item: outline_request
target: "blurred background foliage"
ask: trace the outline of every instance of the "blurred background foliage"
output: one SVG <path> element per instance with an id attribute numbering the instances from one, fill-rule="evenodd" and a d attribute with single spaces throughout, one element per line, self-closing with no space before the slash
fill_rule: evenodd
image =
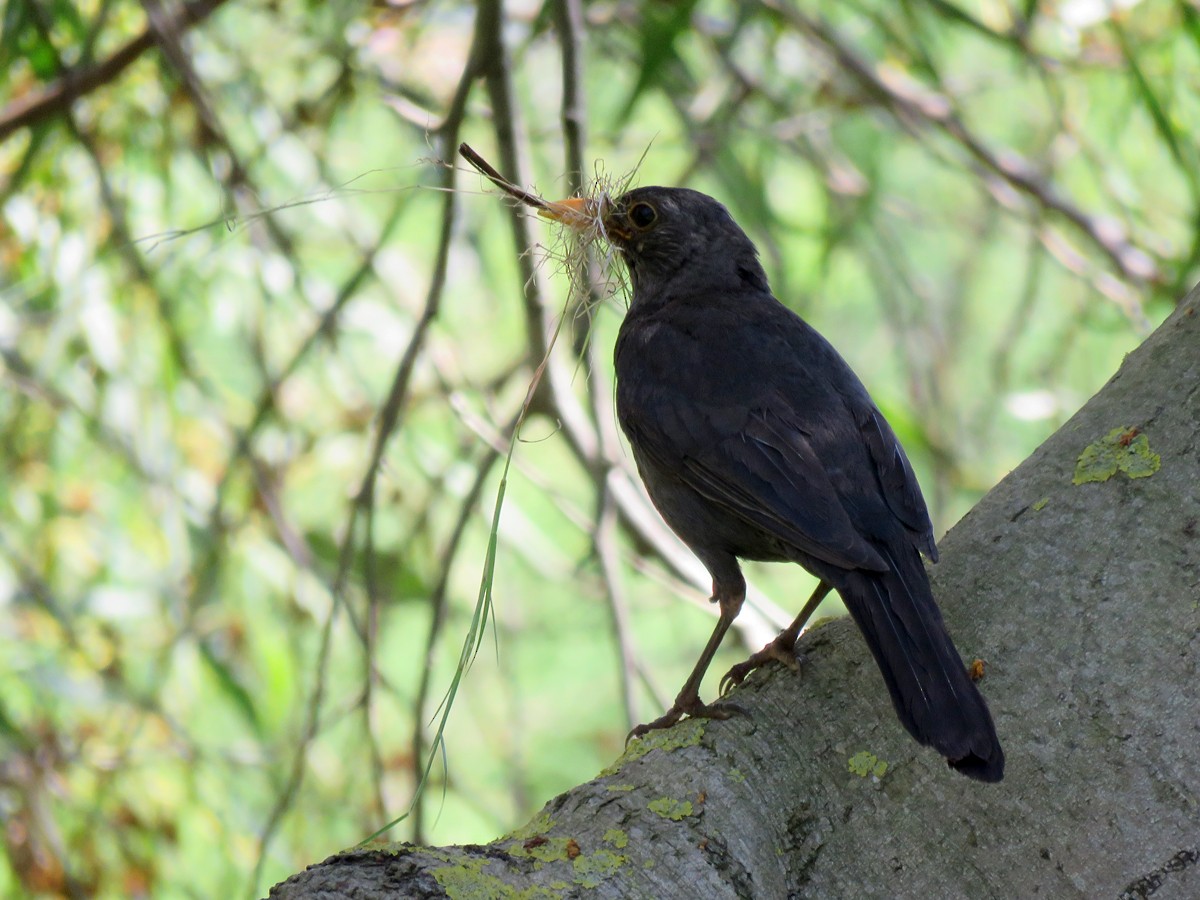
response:
<path id="1" fill-rule="evenodd" d="M 566 323 L 519 434 L 497 534 L 490 633 L 460 688 L 424 801 L 388 836 L 441 843 L 488 840 L 614 759 L 630 724 L 656 716 L 683 680 L 712 624 L 703 573 L 647 510 L 612 420 L 610 352 L 622 308 L 619 297 L 583 304 L 545 252 L 556 236 L 452 160 L 466 139 L 513 179 L 552 197 L 571 193 L 596 170 L 707 191 L 723 200 L 760 246 L 777 294 L 824 331 L 863 376 L 912 455 L 941 532 L 1094 392 L 1191 284 L 1200 261 L 1200 20 L 1193 0 L 882 0 L 405 2 L 401 0 L 8 0 L 0 28 L 0 453 L 0 805 L 0 895 L 244 896 L 361 839 L 409 807 L 477 603 L 508 439 L 560 314 Z M 791 618 L 812 584 L 798 568 L 754 566 L 755 603 L 715 673 Z"/>

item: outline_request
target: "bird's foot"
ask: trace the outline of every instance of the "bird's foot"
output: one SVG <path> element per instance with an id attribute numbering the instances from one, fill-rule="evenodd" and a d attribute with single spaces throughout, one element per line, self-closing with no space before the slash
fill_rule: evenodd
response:
<path id="1" fill-rule="evenodd" d="M 752 671 L 772 660 L 778 661 L 794 671 L 799 671 L 804 658 L 796 652 L 796 640 L 785 632 L 777 637 L 744 661 L 735 665 L 722 677 L 719 687 L 720 694 L 723 698 L 735 687 L 741 684 Z"/>
<path id="2" fill-rule="evenodd" d="M 685 715 L 691 718 L 704 718 L 720 720 L 727 719 L 735 715 L 751 715 L 745 708 L 737 704 L 726 702 L 708 704 L 702 703 L 696 694 L 688 696 L 681 694 L 675 701 L 671 708 L 662 716 L 650 722 L 636 726 L 627 736 L 626 745 L 635 738 L 640 738 L 652 731 L 671 727 L 680 721 Z"/>

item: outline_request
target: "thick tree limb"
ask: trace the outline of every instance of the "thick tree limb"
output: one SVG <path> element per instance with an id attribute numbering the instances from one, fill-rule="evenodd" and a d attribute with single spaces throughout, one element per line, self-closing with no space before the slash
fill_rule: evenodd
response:
<path id="1" fill-rule="evenodd" d="M 274 887 L 271 897 L 432 897 L 474 895 L 626 897 L 1143 897 L 1162 887 L 1171 897 L 1200 896 L 1200 722 L 1196 689 L 1200 652 L 1200 289 L 1126 361 L 1102 391 L 995 489 L 945 538 L 933 582 L 963 655 L 987 658 L 986 691 L 1008 756 L 1008 774 L 1001 785 L 983 786 L 954 775 L 936 755 L 914 745 L 895 721 L 877 672 L 850 622 L 839 619 L 803 639 L 808 662 L 800 678 L 777 667 L 755 674 L 735 697 L 753 716 L 712 723 L 688 722 L 633 745 L 611 770 L 551 801 L 529 825 L 486 846 L 436 848 L 390 845 L 340 854 Z M 1147 477 L 1072 483 L 1084 449 L 1115 431 L 1137 449 L 1137 428 L 1162 466 Z M 852 773 L 866 752 L 888 763 L 880 777 Z"/>

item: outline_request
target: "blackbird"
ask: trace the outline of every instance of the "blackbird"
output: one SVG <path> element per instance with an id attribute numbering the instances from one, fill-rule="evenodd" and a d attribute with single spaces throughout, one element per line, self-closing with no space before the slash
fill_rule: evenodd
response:
<path id="1" fill-rule="evenodd" d="M 934 600 L 920 554 L 937 559 L 930 518 L 911 465 L 888 423 L 848 364 L 820 334 L 773 296 L 753 243 L 718 201 L 694 190 L 644 186 L 612 200 L 571 199 L 550 204 L 542 213 L 580 230 L 595 229 L 618 250 L 629 272 L 633 295 L 615 346 L 617 414 L 648 492 L 663 518 L 709 570 L 720 619 L 692 674 L 665 716 L 634 730 L 633 737 L 691 715 L 727 719 L 733 704 L 700 702 L 699 684 L 720 642 L 743 604 L 746 587 L 738 559 L 797 562 L 821 582 L 796 621 L 767 646 L 725 675 L 722 693 L 770 658 L 795 666 L 795 642 L 805 622 L 831 587 L 838 591 L 876 660 L 901 723 L 919 743 L 934 747 L 958 772 L 988 783 L 1002 780 L 1004 758 L 987 705 L 963 666 Z"/>

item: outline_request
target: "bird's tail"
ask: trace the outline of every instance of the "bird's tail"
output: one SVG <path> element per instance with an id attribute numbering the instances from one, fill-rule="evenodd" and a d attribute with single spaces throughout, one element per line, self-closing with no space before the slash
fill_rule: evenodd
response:
<path id="1" fill-rule="evenodd" d="M 988 782 L 999 782 L 1003 776 L 1004 756 L 986 703 L 968 674 L 950 638 L 934 600 L 918 553 L 906 547 L 899 551 L 876 546 L 892 567 L 890 572 L 877 573 L 855 570 L 838 579 L 839 592 L 877 661 L 901 723 L 919 743 L 933 747 L 947 758 L 948 764 L 970 778 Z"/>

